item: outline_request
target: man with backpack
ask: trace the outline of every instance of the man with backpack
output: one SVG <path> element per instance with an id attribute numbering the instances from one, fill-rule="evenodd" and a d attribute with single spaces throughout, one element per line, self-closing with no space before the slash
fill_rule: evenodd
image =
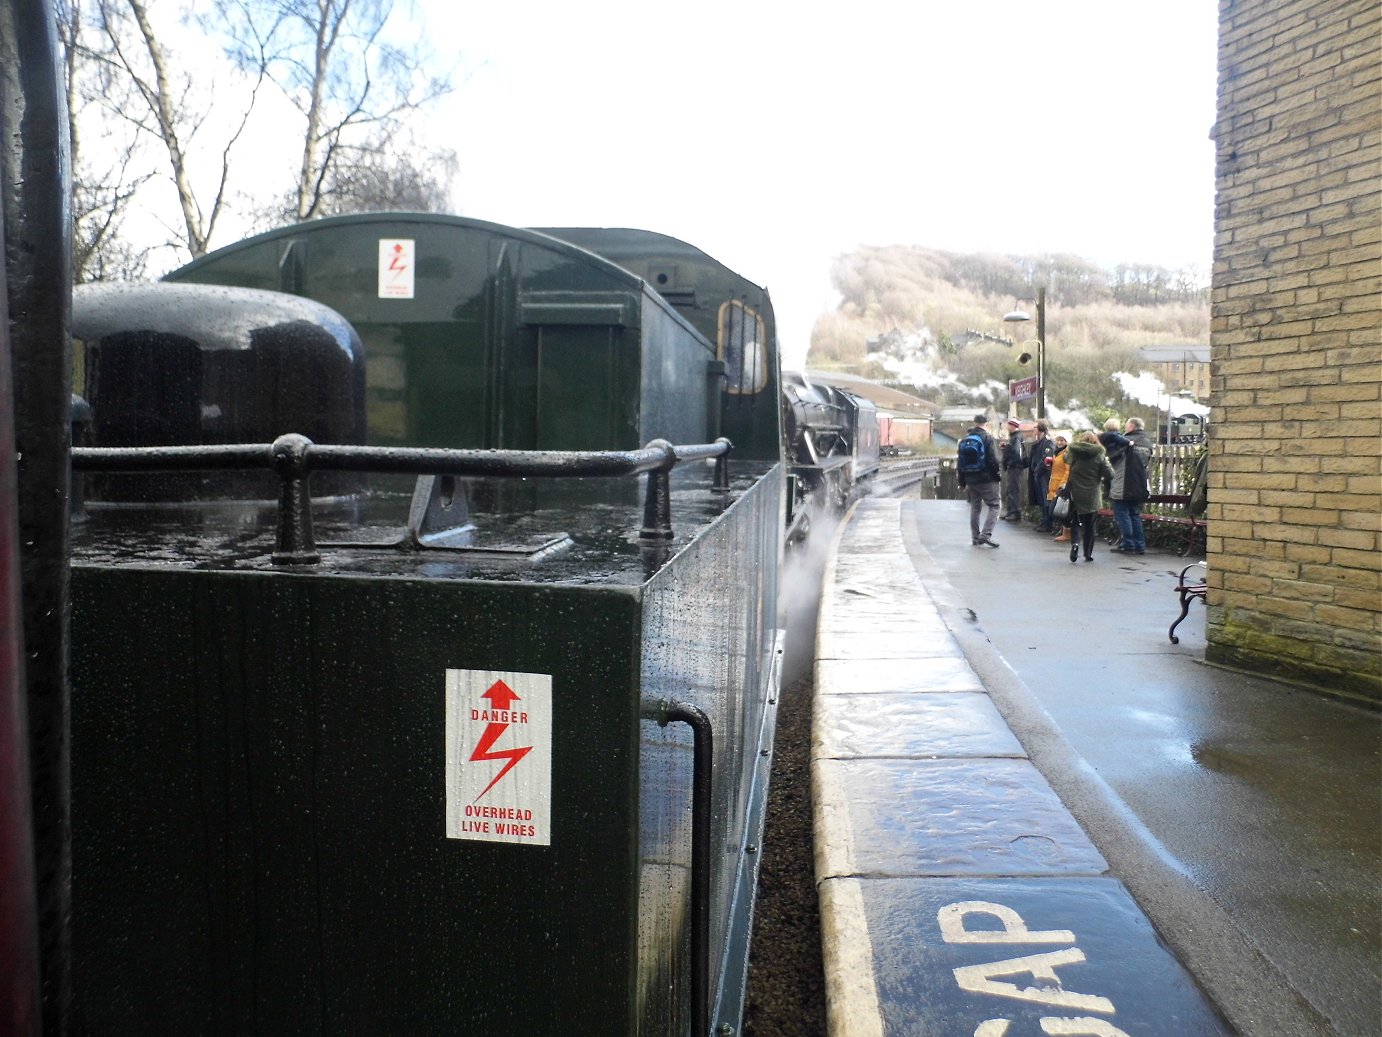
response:
<path id="1" fill-rule="evenodd" d="M 1001 478 L 996 444 L 987 430 L 988 416 L 982 413 L 975 416 L 974 425 L 960 440 L 957 447 L 957 469 L 959 485 L 965 489 L 970 506 L 970 527 L 973 546 L 985 545 L 996 549 L 999 545 L 990 538 L 999 513 L 999 490 Z"/>

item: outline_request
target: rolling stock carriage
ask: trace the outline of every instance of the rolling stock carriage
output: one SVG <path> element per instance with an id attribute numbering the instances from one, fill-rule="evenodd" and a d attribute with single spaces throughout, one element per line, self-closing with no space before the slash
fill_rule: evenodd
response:
<path id="1" fill-rule="evenodd" d="M 782 651 L 778 582 L 786 538 L 803 533 L 810 500 L 847 499 L 877 467 L 876 424 L 866 403 L 782 377 L 769 295 L 688 244 L 647 232 L 564 228 L 537 232 L 453 217 L 385 214 L 324 220 L 255 237 L 191 263 L 160 284 L 69 288 L 58 84 L 50 10 L 34 0 L 0 0 L 6 121 L 5 218 L 8 318 L 0 390 L 16 401 L 0 542 L 4 744 L 4 965 L 13 982 L 11 1031 L 93 1033 L 546 1033 L 706 1034 L 739 1027 Z"/>

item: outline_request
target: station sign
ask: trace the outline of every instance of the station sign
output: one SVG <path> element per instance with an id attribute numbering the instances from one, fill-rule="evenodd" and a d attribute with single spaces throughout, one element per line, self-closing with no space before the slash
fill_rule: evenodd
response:
<path id="1" fill-rule="evenodd" d="M 1038 392 L 1038 379 L 1035 375 L 1024 379 L 1009 381 L 1009 396 L 1012 401 L 1023 401 L 1037 398 Z"/>
<path id="2" fill-rule="evenodd" d="M 552 675 L 504 671 L 449 669 L 445 673 L 446 803 L 446 834 L 447 838 L 541 846 L 551 845 Z"/>

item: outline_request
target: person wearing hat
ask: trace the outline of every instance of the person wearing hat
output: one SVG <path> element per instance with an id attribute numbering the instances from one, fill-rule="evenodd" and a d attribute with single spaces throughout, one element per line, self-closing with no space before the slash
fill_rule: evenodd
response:
<path id="1" fill-rule="evenodd" d="M 1002 452 L 1002 466 L 1004 487 L 1003 500 L 1003 519 L 1011 521 L 1021 521 L 1023 484 L 1026 480 L 1028 458 L 1021 431 L 1021 422 L 1015 418 L 1010 418 L 1007 423 L 1008 438 Z"/>
<path id="2" fill-rule="evenodd" d="M 999 513 L 999 488 L 1001 481 L 997 447 L 987 428 L 989 417 L 981 412 L 974 417 L 974 426 L 960 439 L 957 449 L 957 470 L 959 485 L 965 489 L 970 506 L 970 529 L 973 547 L 983 545 L 996 548 L 1000 545 L 990 537 Z"/>
<path id="3" fill-rule="evenodd" d="M 1028 450 L 1027 475 L 1028 499 L 1042 510 L 1036 528 L 1037 532 L 1054 533 L 1048 495 L 1052 461 L 1056 448 L 1049 434 L 1049 426 L 1045 420 L 1038 420 L 1036 424 L 1036 435 Z"/>

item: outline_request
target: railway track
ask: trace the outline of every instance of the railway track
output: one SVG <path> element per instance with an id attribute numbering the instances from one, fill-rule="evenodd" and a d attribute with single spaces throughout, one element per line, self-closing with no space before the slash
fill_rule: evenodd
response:
<path id="1" fill-rule="evenodd" d="M 939 477 L 941 457 L 937 456 L 922 457 L 886 458 L 881 460 L 879 470 L 873 480 L 873 493 L 880 496 L 897 496 L 905 493 L 921 482 L 930 481 L 933 486 Z"/>

